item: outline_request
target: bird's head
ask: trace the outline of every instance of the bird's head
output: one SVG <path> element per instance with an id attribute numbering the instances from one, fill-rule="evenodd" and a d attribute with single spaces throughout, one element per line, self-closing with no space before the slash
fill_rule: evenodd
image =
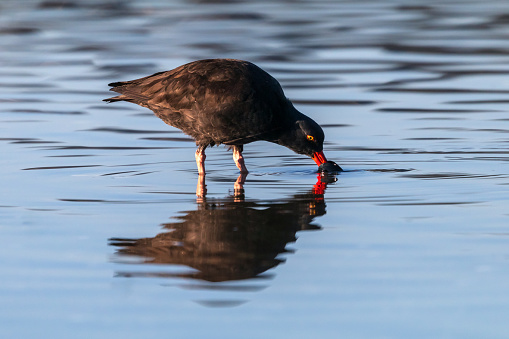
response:
<path id="1" fill-rule="evenodd" d="M 279 144 L 287 147 L 297 153 L 300 154 L 306 155 L 312 158 L 319 166 L 327 161 L 323 151 L 324 133 L 321 127 L 314 121 L 310 118 L 304 115 L 301 115 L 298 120 L 295 121 L 293 126 L 282 135 L 277 142 Z"/>

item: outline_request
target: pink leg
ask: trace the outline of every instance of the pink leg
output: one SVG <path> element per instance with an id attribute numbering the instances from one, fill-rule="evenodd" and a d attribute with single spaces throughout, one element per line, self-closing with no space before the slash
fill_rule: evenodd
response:
<path id="1" fill-rule="evenodd" d="M 205 147 L 201 146 L 196 150 L 195 157 L 198 169 L 198 173 L 201 175 L 204 175 L 205 173 L 205 165 L 204 165 L 206 157 L 205 152 Z"/>
<path id="2" fill-rule="evenodd" d="M 238 167 L 241 173 L 248 173 L 248 171 L 245 165 L 244 158 L 242 155 L 242 146 L 234 146 L 233 149 L 233 158 L 237 167 Z"/>
<path id="3" fill-rule="evenodd" d="M 244 189 L 243 186 L 245 182 L 247 175 L 247 173 L 240 173 L 234 185 L 234 200 L 235 202 L 244 201 L 245 195 Z"/>
<path id="4" fill-rule="evenodd" d="M 206 196 L 207 191 L 205 181 L 205 176 L 204 174 L 200 174 L 198 179 L 196 193 L 198 203 L 199 202 L 203 202 Z"/>

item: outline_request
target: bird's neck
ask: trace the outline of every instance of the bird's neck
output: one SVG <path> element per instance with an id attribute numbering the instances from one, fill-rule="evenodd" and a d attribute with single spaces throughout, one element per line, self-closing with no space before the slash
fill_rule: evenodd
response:
<path id="1" fill-rule="evenodd" d="M 297 137 L 298 130 L 301 130 L 297 121 L 309 119 L 308 117 L 301 113 L 291 105 L 288 110 L 287 114 L 283 115 L 285 117 L 279 123 L 275 130 L 271 133 L 271 137 L 272 137 L 270 141 L 289 148 L 292 149 L 291 145 L 292 145 Z"/>

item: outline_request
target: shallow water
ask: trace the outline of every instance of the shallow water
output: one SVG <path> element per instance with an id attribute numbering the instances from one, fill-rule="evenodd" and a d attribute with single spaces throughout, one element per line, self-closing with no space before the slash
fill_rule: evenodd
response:
<path id="1" fill-rule="evenodd" d="M 41 335 L 56 338 L 131 338 L 165 336 L 192 338 L 506 338 L 508 332 L 509 280 L 509 165 L 508 136 L 509 10 L 505 1 L 432 1 L 408 6 L 398 1 L 308 1 L 298 2 L 188 1 L 69 1 L 3 1 L 0 5 L 0 181 L 2 189 L 0 204 L 0 269 L 0 334 L 2 338 L 33 338 Z M 313 161 L 266 141 L 246 145 L 244 154 L 251 173 L 247 176 L 242 197 L 234 189 L 238 174 L 229 152 L 221 147 L 207 150 L 206 199 L 196 199 L 198 181 L 192 140 L 158 120 L 149 110 L 127 103 L 105 104 L 101 100 L 109 96 L 107 83 L 140 77 L 197 59 L 227 57 L 251 60 L 278 78 L 296 107 L 323 125 L 326 136 L 325 154 L 346 170 L 334 178 L 318 178 Z"/>

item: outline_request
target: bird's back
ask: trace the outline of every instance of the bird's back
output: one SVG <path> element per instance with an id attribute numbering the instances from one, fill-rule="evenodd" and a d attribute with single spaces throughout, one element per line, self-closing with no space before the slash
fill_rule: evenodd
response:
<path id="1" fill-rule="evenodd" d="M 239 145 L 258 140 L 265 140 L 286 121 L 293 107 L 285 97 L 280 85 L 275 79 L 254 64 L 244 61 L 228 59 L 208 59 L 189 63 L 167 72 L 162 72 L 132 81 L 112 83 L 112 90 L 121 94 L 105 101 L 129 101 L 151 109 L 160 118 L 168 124 L 178 128 L 195 139 L 198 145 L 211 145 L 218 144 Z"/>

